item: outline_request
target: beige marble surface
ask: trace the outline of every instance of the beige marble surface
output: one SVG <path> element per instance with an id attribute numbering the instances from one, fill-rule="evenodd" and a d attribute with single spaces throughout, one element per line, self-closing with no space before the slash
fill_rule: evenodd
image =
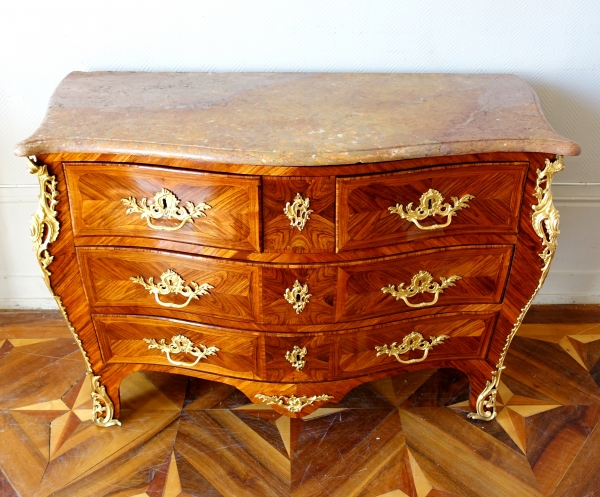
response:
<path id="1" fill-rule="evenodd" d="M 535 93 L 524 81 L 512 75 L 287 73 L 189 73 L 75 72 L 64 78 L 53 96 L 45 120 L 31 137 L 17 145 L 15 154 L 23 156 L 62 152 L 112 153 L 172 157 L 243 164 L 296 165 L 346 164 L 473 153 L 527 151 L 577 156 L 581 150 L 576 143 L 557 134 L 544 118 Z"/>

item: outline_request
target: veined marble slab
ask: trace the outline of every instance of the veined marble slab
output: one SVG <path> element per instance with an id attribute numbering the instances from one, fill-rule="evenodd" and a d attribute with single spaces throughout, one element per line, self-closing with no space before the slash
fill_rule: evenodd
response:
<path id="1" fill-rule="evenodd" d="M 144 155 L 241 164 L 308 166 L 378 162 L 423 157 L 495 152 L 540 152 L 565 155 L 579 155 L 580 149 L 576 143 L 556 133 L 545 119 L 534 91 L 515 75 L 315 73 L 190 73 L 74 72 L 67 76 L 56 90 L 44 121 L 31 137 L 17 145 L 16 154 L 22 156 L 64 152 Z"/>

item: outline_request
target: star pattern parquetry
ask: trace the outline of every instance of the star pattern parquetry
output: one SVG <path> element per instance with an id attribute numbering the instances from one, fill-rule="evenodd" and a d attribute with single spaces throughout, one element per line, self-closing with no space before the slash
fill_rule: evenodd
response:
<path id="1" fill-rule="evenodd" d="M 561 325 L 562 333 L 552 333 L 554 330 L 552 325 L 527 325 L 519 336 L 551 343 L 556 343 L 574 359 L 579 364 L 589 372 L 597 365 L 600 360 L 600 325 L 596 324 L 589 324 L 587 325 Z"/>
<path id="2" fill-rule="evenodd" d="M 547 402 L 548 401 L 513 394 L 513 392 L 501 381 L 499 385 L 496 400 L 496 410 L 497 414 L 496 421 L 520 449 L 524 453 L 526 453 L 526 418 L 559 407 L 560 405 Z M 468 400 L 450 406 L 450 407 L 470 412 Z"/>
<path id="3" fill-rule="evenodd" d="M 356 388 L 337 404 L 327 404 L 304 419 L 289 419 L 274 412 L 269 406 L 252 404 L 243 394 L 230 386 L 173 375 L 135 373 L 123 380 L 121 427 L 99 428 L 90 421 L 91 401 L 83 363 L 66 330 L 53 322 L 54 333 L 42 323 L 30 327 L 18 337 L 0 328 L 0 487 L 2 495 L 105 496 L 276 496 L 441 497 L 471 495 L 520 496 L 583 496 L 600 487 L 600 391 L 592 373 L 597 364 L 596 346 L 598 330 L 566 328 L 560 336 L 560 327 L 524 328 L 511 347 L 497 397 L 498 418 L 487 424 L 466 419 L 469 384 L 464 374 L 454 370 L 426 370 L 385 379 Z M 565 339 L 582 344 L 580 348 L 565 347 Z M 31 363 L 31 357 L 43 357 L 36 369 Z"/>

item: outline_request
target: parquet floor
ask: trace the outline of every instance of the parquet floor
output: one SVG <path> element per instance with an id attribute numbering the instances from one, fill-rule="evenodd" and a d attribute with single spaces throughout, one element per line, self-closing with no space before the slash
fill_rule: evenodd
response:
<path id="1" fill-rule="evenodd" d="M 280 417 L 268 407 L 252 405 L 244 395 L 229 386 L 167 374 L 133 374 L 123 382 L 123 427 L 98 428 L 89 421 L 91 404 L 82 358 L 59 314 L 0 312 L 0 496 L 275 496 L 444 497 L 457 496 L 514 497 L 529 496 L 600 497 L 600 324 L 524 325 L 513 343 L 502 380 L 499 418 L 489 423 L 466 420 L 467 379 L 454 370 L 431 370 L 374 382 L 351 391 L 340 404 L 321 409 L 305 421 Z"/>

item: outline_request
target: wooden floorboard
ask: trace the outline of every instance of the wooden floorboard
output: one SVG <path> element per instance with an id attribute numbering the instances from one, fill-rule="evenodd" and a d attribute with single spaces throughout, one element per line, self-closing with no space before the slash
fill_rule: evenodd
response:
<path id="1" fill-rule="evenodd" d="M 489 423 L 467 420 L 468 379 L 455 370 L 427 370 L 381 380 L 355 388 L 333 409 L 321 409 L 306 420 L 283 418 L 266 406 L 254 406 L 243 394 L 229 386 L 170 374 L 135 373 L 123 380 L 121 427 L 98 428 L 89 421 L 92 406 L 84 363 L 59 313 L 44 311 L 0 312 L 0 496 L 118 496 L 177 497 L 236 496 L 479 497 L 600 497 L 600 312 L 589 307 L 578 318 L 573 308 L 537 310 L 519 332 L 509 352 L 498 395 L 498 418 Z"/>

